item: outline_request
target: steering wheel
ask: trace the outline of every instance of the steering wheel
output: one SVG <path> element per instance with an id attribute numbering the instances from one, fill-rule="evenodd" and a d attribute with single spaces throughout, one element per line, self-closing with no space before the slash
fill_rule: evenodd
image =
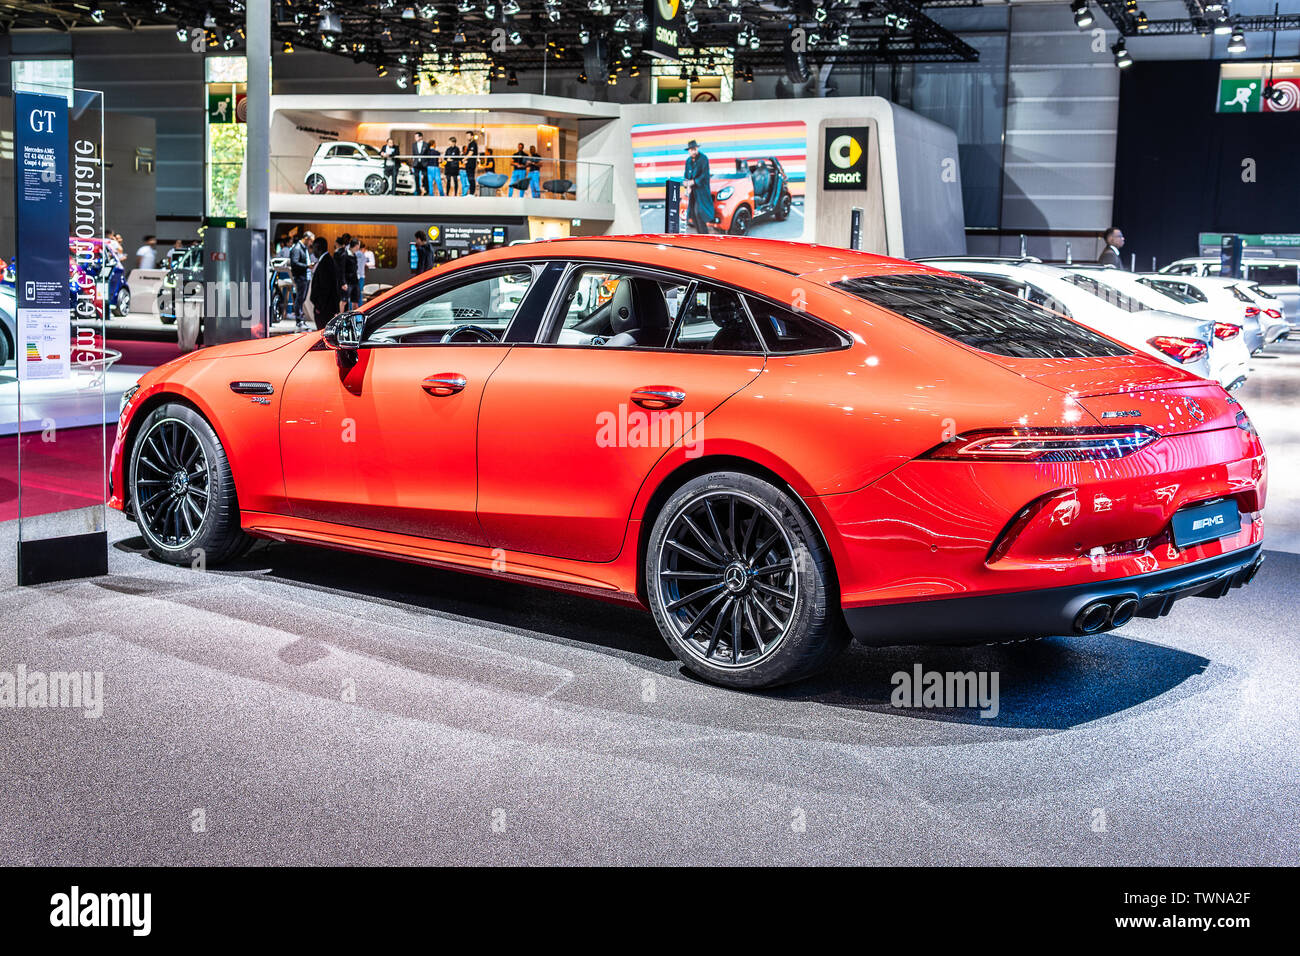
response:
<path id="1" fill-rule="evenodd" d="M 499 342 L 500 338 L 496 332 L 487 328 L 476 325 L 461 325 L 444 333 L 439 341 L 443 343 L 455 342 L 463 333 L 472 336 L 472 340 L 483 342 Z"/>

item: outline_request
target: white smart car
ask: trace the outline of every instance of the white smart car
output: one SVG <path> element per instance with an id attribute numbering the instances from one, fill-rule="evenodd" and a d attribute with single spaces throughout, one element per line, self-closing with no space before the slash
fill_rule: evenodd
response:
<path id="1" fill-rule="evenodd" d="M 956 257 L 918 260 L 935 267 L 976 279 L 1062 314 L 1145 353 L 1206 378 L 1218 381 L 1226 387 L 1240 385 L 1246 370 L 1214 366 L 1214 322 L 1165 311 L 1150 310 L 1125 295 L 1102 295 L 1068 271 L 1030 259 Z"/>
<path id="2" fill-rule="evenodd" d="M 1254 256 L 1243 257 L 1242 264 L 1244 276 L 1247 283 L 1258 286 L 1281 303 L 1279 309 L 1290 322 L 1300 322 L 1300 262 L 1289 259 Z M 1192 257 L 1176 261 L 1158 270 L 1163 274 L 1190 276 L 1219 276 L 1221 263 L 1219 257 Z"/>
<path id="3" fill-rule="evenodd" d="M 383 195 L 389 191 L 389 182 L 385 172 L 385 161 L 378 149 L 367 144 L 352 142 L 322 143 L 317 149 L 304 180 L 308 192 L 315 194 L 330 192 L 363 192 L 371 196 Z M 411 194 L 415 192 L 415 181 L 410 165 L 399 161 L 396 176 L 396 193 Z"/>

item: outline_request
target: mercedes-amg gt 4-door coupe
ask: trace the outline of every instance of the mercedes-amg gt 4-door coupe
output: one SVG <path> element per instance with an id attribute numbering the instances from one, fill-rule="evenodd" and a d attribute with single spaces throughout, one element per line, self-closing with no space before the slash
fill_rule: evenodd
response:
<path id="1" fill-rule="evenodd" d="M 755 689 L 803 678 L 827 666 L 853 637 L 869 645 L 996 642 L 1053 635 L 1089 635 L 1165 614 L 1183 596 L 1220 597 L 1250 581 L 1260 565 L 1267 460 L 1244 408 L 1219 385 L 1126 346 L 1033 302 L 934 267 L 834 248 L 724 236 L 635 236 L 561 240 L 488 250 L 421 275 L 317 331 L 205 348 L 149 372 L 124 396 L 111 473 L 112 504 L 134 518 L 150 550 L 165 562 L 217 564 L 238 557 L 254 538 L 313 544 L 537 584 L 648 607 L 671 649 L 691 672 L 722 685 Z"/>

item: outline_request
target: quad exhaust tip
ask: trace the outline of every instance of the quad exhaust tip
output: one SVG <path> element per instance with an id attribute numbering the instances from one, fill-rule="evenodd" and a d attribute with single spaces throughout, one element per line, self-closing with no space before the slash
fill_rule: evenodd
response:
<path id="1" fill-rule="evenodd" d="M 1136 598 L 1126 597 L 1117 601 L 1111 614 L 1110 623 L 1112 627 L 1121 627 L 1130 622 L 1138 610 L 1139 603 Z"/>
<path id="2" fill-rule="evenodd" d="M 1095 634 L 1105 629 L 1110 621 L 1112 611 L 1110 605 L 1104 601 L 1095 601 L 1082 609 L 1076 617 L 1074 624 L 1075 632 L 1082 634 Z"/>

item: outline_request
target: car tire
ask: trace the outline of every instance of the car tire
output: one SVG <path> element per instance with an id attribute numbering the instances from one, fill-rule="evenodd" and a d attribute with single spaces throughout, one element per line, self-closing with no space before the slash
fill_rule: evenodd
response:
<path id="1" fill-rule="evenodd" d="M 124 284 L 120 289 L 114 301 L 112 310 L 114 314 L 120 317 L 124 317 L 128 315 L 130 310 L 130 293 L 129 288 Z"/>
<path id="2" fill-rule="evenodd" d="M 738 689 L 767 688 L 807 678 L 829 665 L 851 640 L 841 612 L 832 559 L 814 524 L 790 493 L 758 477 L 738 472 L 717 472 L 691 479 L 671 495 L 657 515 L 648 538 L 644 566 L 647 599 L 661 634 L 687 670 L 710 682 Z"/>
<path id="3" fill-rule="evenodd" d="M 386 194 L 388 187 L 388 183 L 386 178 L 379 174 L 372 174 L 366 177 L 364 184 L 364 189 L 366 194 L 372 196 L 378 196 Z"/>
<path id="4" fill-rule="evenodd" d="M 728 233 L 735 235 L 745 235 L 748 231 L 751 222 L 752 216 L 748 206 L 740 206 L 734 211 Z"/>
<path id="5" fill-rule="evenodd" d="M 241 555 L 253 541 L 242 531 L 232 472 L 220 440 L 206 419 L 189 405 L 168 402 L 151 411 L 137 429 L 132 449 L 129 474 L 132 512 L 150 551 L 164 562 L 180 565 L 215 565 Z"/>
<path id="6" fill-rule="evenodd" d="M 6 365 L 13 353 L 13 349 L 6 329 L 0 326 L 0 367 Z"/>
<path id="7" fill-rule="evenodd" d="M 309 193 L 316 195 L 327 193 L 327 185 L 323 176 L 317 173 L 311 173 L 304 182 Z"/>
<path id="8" fill-rule="evenodd" d="M 176 323 L 177 319 L 176 315 L 172 314 L 172 315 L 161 314 L 160 316 L 161 322 L 165 325 L 173 325 Z"/>
<path id="9" fill-rule="evenodd" d="M 778 202 L 775 212 L 775 219 L 778 221 L 784 221 L 789 218 L 792 208 L 792 199 L 789 193 L 783 193 Z"/>

